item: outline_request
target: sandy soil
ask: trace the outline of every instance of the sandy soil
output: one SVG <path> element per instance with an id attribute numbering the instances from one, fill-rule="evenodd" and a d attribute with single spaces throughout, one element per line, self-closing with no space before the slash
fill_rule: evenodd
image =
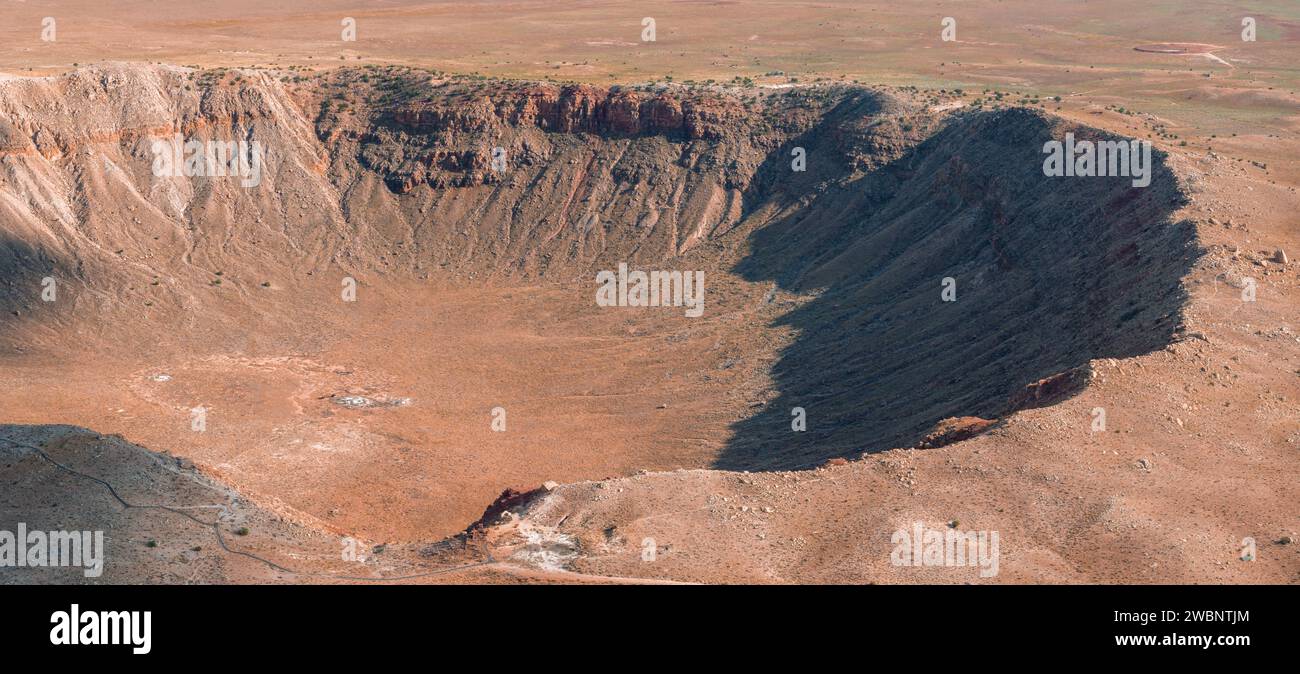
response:
<path id="1" fill-rule="evenodd" d="M 463 73 L 600 83 L 751 78 L 756 86 L 800 88 L 819 77 L 963 91 L 934 102 L 934 114 L 966 110 L 993 88 L 1079 123 L 1154 141 L 1189 187 L 1190 200 L 1175 216 L 1192 222 L 1203 254 L 1181 282 L 1189 294 L 1178 339 L 1151 353 L 1089 362 L 1090 383 L 1079 393 L 1004 416 L 991 430 L 961 442 L 923 450 L 897 448 L 810 470 L 747 472 L 712 469 L 740 423 L 779 392 L 772 367 L 798 334 L 782 317 L 813 298 L 783 294 L 781 303 L 763 301 L 774 284 L 720 273 L 705 319 L 600 311 L 591 305 L 589 286 L 563 282 L 467 284 L 393 281 L 367 288 L 349 313 L 327 313 L 297 301 L 296 333 L 265 316 L 247 317 L 246 330 L 205 339 L 200 315 L 171 337 L 147 316 L 129 341 L 106 345 L 93 308 L 71 325 L 42 326 L 29 315 L 5 318 L 0 428 L 0 528 L 19 521 L 51 528 L 71 522 L 108 530 L 114 560 L 104 582 L 451 582 L 1300 583 L 1300 486 L 1300 256 L 1297 68 L 1300 18 L 1291 2 L 1261 3 L 1257 43 L 1240 42 L 1240 11 L 1181 12 L 1182 2 L 1038 2 L 942 3 L 923 11 L 903 3 L 509 3 L 486 13 L 459 3 L 402 3 L 358 11 L 339 3 L 184 3 L 162 17 L 151 3 L 16 3 L 0 30 L 5 76 L 27 78 L 110 59 L 249 68 L 397 63 Z M 918 522 L 934 530 L 997 531 L 1001 542 L 1000 572 L 987 578 L 976 568 L 914 568 L 891 564 L 892 534 Z M 129 502 L 228 507 L 202 524 L 166 511 L 122 507 L 86 476 L 109 480 Z M 530 489 L 555 481 L 463 534 L 505 488 Z M 76 573 L 4 570 L 0 582 L 89 582 Z M 1137 52 L 1133 47 L 1169 42 L 1215 46 L 1212 55 Z M 333 298 L 338 286 L 321 281 L 294 287 L 308 297 Z M 363 540 L 364 562 L 339 559 L 345 536 Z M 341 16 L 358 18 L 358 41 L 339 41 Z M 958 41 L 940 42 L 941 16 L 958 18 Z M 40 42 L 41 16 L 58 18 L 57 41 Z M 640 42 L 642 16 L 658 18 L 658 41 Z M 2 233 L 35 242 L 25 224 L 4 220 Z M 365 396 L 382 404 L 357 410 L 339 403 L 343 396 Z M 207 408 L 207 430 L 192 432 L 190 409 Z M 507 432 L 492 432 L 492 409 L 507 409 Z M 1241 301 L 1245 278 L 1256 281 L 1256 301 Z M 71 474 L 33 452 L 33 446 L 84 475 Z M 1258 545 L 1251 561 L 1242 560 L 1246 538 Z M 1097 407 L 1107 412 L 1105 431 L 1094 427 Z M 1177 30 L 1152 32 L 1178 15 Z"/>
<path id="2" fill-rule="evenodd" d="M 676 468 L 710 466 L 728 435 L 728 426 L 743 417 L 764 389 L 763 360 L 773 358 L 776 337 L 755 344 L 744 316 L 777 315 L 754 297 L 729 299 L 720 283 L 714 295 L 723 304 L 698 323 L 628 311 L 611 313 L 593 306 L 589 287 L 488 289 L 430 292 L 427 287 L 365 289 L 357 304 L 355 320 L 321 329 L 330 334 L 319 352 L 283 355 L 272 334 L 244 353 L 205 353 L 200 344 L 178 355 L 145 354 L 89 360 L 76 352 L 33 359 L 6 359 L 14 405 L 6 405 L 7 424 L 70 423 L 121 435 L 147 447 L 166 448 L 209 468 L 212 475 L 252 496 L 271 497 L 328 530 L 379 541 L 421 541 L 453 535 L 472 523 L 502 490 L 553 480 L 562 482 Z M 382 404 L 356 409 L 339 403 L 345 396 L 363 396 Z M 206 409 L 206 430 L 190 431 L 192 408 Z M 505 409 L 505 432 L 493 431 L 493 408 Z M 749 356 L 741 367 L 720 367 L 740 352 Z M 692 358 L 681 359 L 684 344 Z"/>

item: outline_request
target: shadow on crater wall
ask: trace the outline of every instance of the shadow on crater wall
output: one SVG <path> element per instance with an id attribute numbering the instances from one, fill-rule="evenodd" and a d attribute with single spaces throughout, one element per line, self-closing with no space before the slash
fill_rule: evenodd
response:
<path id="1" fill-rule="evenodd" d="M 48 331 L 58 328 L 48 324 L 48 319 L 62 309 L 71 301 L 73 290 L 67 282 L 72 278 L 66 271 L 66 266 L 44 249 L 35 247 L 4 232 L 0 232 L 0 345 L 19 340 L 24 336 L 24 330 L 37 329 Z M 43 301 L 47 278 L 55 279 L 52 302 Z"/>
<path id="2" fill-rule="evenodd" d="M 1171 214 L 1186 202 L 1160 152 L 1154 152 L 1151 186 L 1137 189 L 1128 177 L 1045 177 L 1042 144 L 1072 130 L 1078 138 L 1109 138 L 1099 131 L 1062 125 L 1033 110 L 965 114 L 894 161 L 858 176 L 843 178 L 801 205 L 793 203 L 801 191 L 791 190 L 791 207 L 751 237 L 752 251 L 736 268 L 749 281 L 774 281 L 783 289 L 821 294 L 789 312 L 777 323 L 798 328 L 796 340 L 783 352 L 772 373 L 778 396 L 755 415 L 733 425 L 734 436 L 716 462 L 717 468 L 756 470 L 804 468 L 833 458 L 914 445 L 942 418 L 968 415 L 993 418 L 1010 412 L 1009 398 L 1030 383 L 1099 358 L 1134 356 L 1163 348 L 1173 337 L 1187 295 L 1180 282 L 1199 255 L 1191 223 L 1174 221 Z M 761 171 L 778 191 L 780 171 L 789 171 L 788 158 L 775 155 Z M 807 431 L 794 433 L 791 424 L 793 407 L 806 409 Z M 956 280 L 956 302 L 941 301 L 945 276 Z"/>

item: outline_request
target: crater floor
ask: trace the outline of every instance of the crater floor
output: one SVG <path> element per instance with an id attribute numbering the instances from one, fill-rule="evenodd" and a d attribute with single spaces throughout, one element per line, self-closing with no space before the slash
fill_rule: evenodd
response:
<path id="1" fill-rule="evenodd" d="M 366 288 L 330 323 L 298 327 L 321 345 L 309 352 L 287 347 L 294 338 L 260 333 L 244 352 L 214 351 L 202 344 L 170 345 L 166 353 L 102 357 L 72 351 L 7 358 L 6 424 L 76 424 L 184 456 L 251 496 L 269 498 L 336 531 L 379 541 L 435 540 L 462 531 L 504 489 L 632 474 L 637 471 L 711 467 L 731 434 L 729 427 L 764 399 L 766 366 L 773 360 L 782 330 L 761 328 L 778 308 L 762 302 L 763 288 L 732 278 L 733 296 L 714 289 L 717 303 L 703 319 L 686 319 L 678 309 L 596 308 L 593 283 L 557 288 L 479 288 L 432 291 L 426 286 Z M 339 403 L 345 396 L 363 396 L 380 404 L 357 408 Z M 195 407 L 204 409 L 202 430 L 194 429 Z"/>

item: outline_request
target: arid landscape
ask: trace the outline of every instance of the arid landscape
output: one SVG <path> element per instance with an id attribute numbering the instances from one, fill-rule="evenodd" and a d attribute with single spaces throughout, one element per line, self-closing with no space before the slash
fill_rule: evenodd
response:
<path id="1" fill-rule="evenodd" d="M 1300 5 L 1286 1 L 728 2 L 230 2 L 7 2 L 0 34 L 0 530 L 104 531 L 104 573 L 89 578 L 80 567 L 0 566 L 0 584 L 83 583 L 948 583 L 1300 584 L 1300 95 Z M 1048 175 L 1044 147 L 1066 139 L 1149 150 L 1145 185 L 1134 175 Z M 924 531 L 996 533 L 993 565 L 898 562 L 898 535 Z M 653 292 L 656 307 L 627 302 L 630 272 L 693 272 L 703 294 Z M 193 142 L 237 150 L 230 176 L 185 156 Z M 605 306 L 600 278 L 623 268 L 618 305 Z"/>

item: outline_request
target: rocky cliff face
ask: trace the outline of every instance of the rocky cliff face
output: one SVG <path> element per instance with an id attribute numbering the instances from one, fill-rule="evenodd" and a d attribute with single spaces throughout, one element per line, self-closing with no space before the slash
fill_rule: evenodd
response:
<path id="1" fill-rule="evenodd" d="M 468 106 L 449 106 L 447 101 L 425 101 L 406 105 L 392 113 L 392 119 L 410 131 L 422 133 L 506 124 L 517 127 L 536 127 L 542 130 L 561 133 L 593 133 L 605 136 L 667 135 L 692 139 L 709 138 L 719 140 L 724 131 L 736 130 L 726 127 L 744 116 L 741 107 L 733 100 L 684 101 L 667 94 L 652 95 L 636 91 L 599 89 L 588 85 L 533 85 L 506 92 L 496 100 L 485 97 Z"/>
<path id="2" fill-rule="evenodd" d="M 512 166 L 512 156 L 530 165 L 544 158 L 545 134 L 587 134 L 606 140 L 625 140 L 658 136 L 678 144 L 702 141 L 712 144 L 762 142 L 771 138 L 751 139 L 756 131 L 737 99 L 721 96 L 682 98 L 666 93 L 651 94 L 637 91 L 600 89 L 582 85 L 532 85 L 519 88 L 499 88 L 488 92 L 458 93 L 403 104 L 391 111 L 371 116 L 365 140 L 373 160 L 369 167 L 388 173 L 389 185 L 402 194 L 421 184 L 465 186 L 499 181 L 507 172 L 491 170 L 492 151 L 500 146 L 506 167 Z"/>

